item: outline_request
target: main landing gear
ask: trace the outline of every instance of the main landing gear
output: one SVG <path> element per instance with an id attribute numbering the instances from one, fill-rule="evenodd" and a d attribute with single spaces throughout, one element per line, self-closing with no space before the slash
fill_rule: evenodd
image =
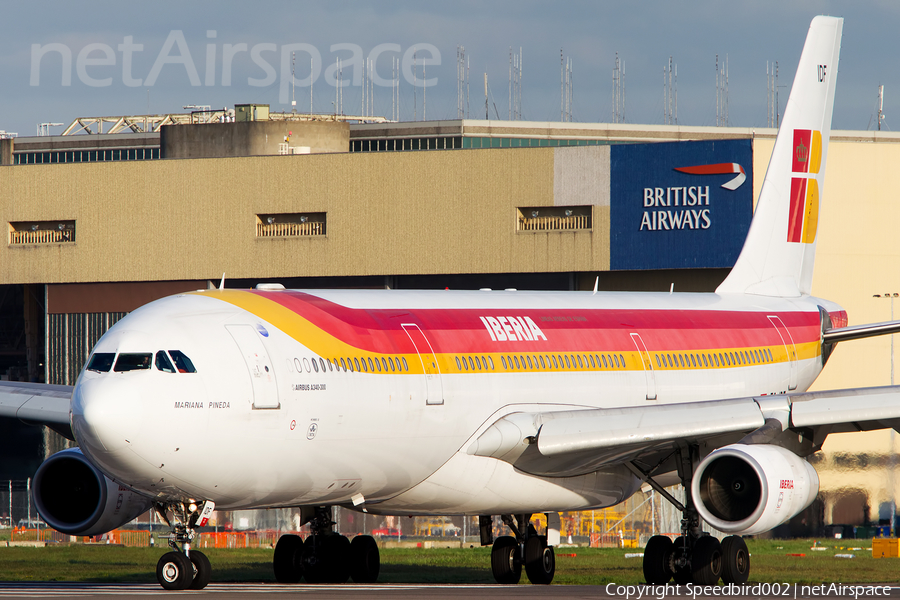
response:
<path id="1" fill-rule="evenodd" d="M 193 502 L 174 502 L 167 504 L 155 504 L 154 508 L 160 518 L 172 528 L 173 532 L 168 538 L 168 543 L 172 550 L 161 557 L 157 563 L 156 574 L 159 584 L 166 590 L 201 590 L 209 584 L 211 577 L 211 566 L 209 560 L 202 552 L 191 549 L 191 543 L 195 535 L 195 528 L 200 520 L 208 518 L 215 505 L 209 501 L 199 505 Z M 169 519 L 167 512 L 171 512 L 173 519 Z"/>
<path id="2" fill-rule="evenodd" d="M 500 584 L 517 584 L 520 579 L 523 565 L 530 583 L 546 585 L 552 582 L 555 572 L 555 554 L 552 546 L 548 546 L 546 536 L 539 536 L 530 521 L 531 514 L 517 514 L 514 520 L 512 515 L 501 515 L 502 519 L 515 536 L 502 536 L 493 541 L 491 556 L 491 565 L 494 578 Z M 492 539 L 491 516 L 480 516 L 482 546 L 490 544 Z"/>
<path id="3" fill-rule="evenodd" d="M 742 584 L 748 581 L 750 569 L 750 556 L 743 538 L 739 536 L 728 536 L 720 542 L 701 529 L 699 516 L 695 508 L 691 490 L 691 482 L 694 460 L 699 448 L 695 446 L 683 445 L 675 451 L 678 473 L 685 491 L 685 501 L 682 505 L 652 478 L 653 470 L 645 470 L 632 462 L 627 464 L 629 469 L 651 486 L 677 508 L 682 511 L 681 536 L 675 539 L 659 535 L 651 537 L 645 548 L 643 563 L 643 573 L 648 584 L 664 584 L 673 579 L 677 584 L 716 585 L 721 577 L 724 584 Z"/>
<path id="4" fill-rule="evenodd" d="M 275 548 L 273 562 L 275 578 L 280 583 L 297 583 L 304 579 L 310 584 L 329 583 L 346 583 L 351 577 L 355 583 L 373 583 L 377 581 L 380 568 L 380 559 L 377 544 L 372 536 L 362 535 L 354 537 L 352 541 L 332 530 L 333 524 L 330 507 L 316 507 L 308 520 L 312 534 L 304 541 L 300 536 L 289 534 L 281 536 Z"/>

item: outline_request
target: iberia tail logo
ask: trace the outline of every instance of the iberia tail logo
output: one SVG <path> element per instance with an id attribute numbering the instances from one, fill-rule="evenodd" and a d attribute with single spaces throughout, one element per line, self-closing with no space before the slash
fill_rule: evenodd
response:
<path id="1" fill-rule="evenodd" d="M 792 173 L 787 238 L 788 243 L 814 243 L 816 238 L 819 203 L 818 186 L 816 176 L 820 170 L 822 145 L 821 133 L 817 130 L 804 130 L 798 129 L 793 131 L 793 140 L 791 160 L 792 164 Z"/>
<path id="2" fill-rule="evenodd" d="M 740 187 L 746 179 L 746 175 L 742 166 L 737 163 L 718 163 L 712 164 L 684 167 L 677 167 L 673 169 L 676 171 L 696 175 L 731 174 L 737 174 L 737 176 L 725 183 L 720 187 L 733 191 Z"/>

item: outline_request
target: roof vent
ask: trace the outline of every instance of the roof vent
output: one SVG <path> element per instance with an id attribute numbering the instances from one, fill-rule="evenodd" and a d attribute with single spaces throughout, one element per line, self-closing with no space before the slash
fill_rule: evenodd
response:
<path id="1" fill-rule="evenodd" d="M 276 283 L 260 283 L 255 286 L 255 289 L 259 290 L 272 291 L 276 291 L 285 290 L 284 284 Z"/>

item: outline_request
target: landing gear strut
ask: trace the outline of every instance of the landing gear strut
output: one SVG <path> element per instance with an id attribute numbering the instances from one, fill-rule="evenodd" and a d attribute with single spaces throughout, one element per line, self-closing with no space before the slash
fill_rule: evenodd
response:
<path id="1" fill-rule="evenodd" d="M 530 583 L 546 585 L 551 583 L 555 573 L 555 554 L 552 546 L 548 546 L 546 536 L 539 536 L 530 521 L 531 514 L 517 514 L 514 520 L 512 515 L 502 515 L 501 518 L 514 534 L 514 536 L 501 536 L 494 541 L 491 556 L 492 573 L 498 584 L 518 584 L 523 566 Z"/>
<path id="2" fill-rule="evenodd" d="M 358 535 L 351 541 L 344 536 L 334 532 L 330 507 L 316 507 L 308 512 L 303 511 L 306 522 L 310 523 L 311 533 L 305 541 L 297 535 L 289 534 L 281 536 L 275 548 L 273 563 L 275 578 L 280 583 L 297 583 L 305 578 L 308 583 L 345 583 L 352 577 L 355 583 L 375 583 L 380 569 L 380 559 L 377 544 L 372 536 Z"/>
<path id="3" fill-rule="evenodd" d="M 715 585 L 721 577 L 723 583 L 743 584 L 748 581 L 750 566 L 749 553 L 741 536 L 728 536 L 721 542 L 701 530 L 700 519 L 694 505 L 691 489 L 694 459 L 698 452 L 697 446 L 683 445 L 676 450 L 675 455 L 678 473 L 685 491 L 685 504 L 679 502 L 652 478 L 653 470 L 645 470 L 632 462 L 626 465 L 632 472 L 651 486 L 678 509 L 682 512 L 681 535 L 673 541 L 667 536 L 654 536 L 650 538 L 644 552 L 643 573 L 648 584 L 664 584 L 672 580 L 679 584 Z"/>
<path id="4" fill-rule="evenodd" d="M 200 520 L 207 518 L 215 506 L 211 501 L 199 504 L 192 502 L 175 502 L 167 504 L 156 503 L 153 507 L 161 519 L 173 528 L 173 532 L 168 538 L 168 545 L 172 550 L 161 557 L 157 563 L 156 572 L 158 582 L 165 590 L 202 590 L 209 584 L 211 577 L 211 566 L 207 557 L 200 551 L 191 549 L 191 543 L 195 535 L 195 528 Z M 169 520 L 168 511 L 174 517 Z"/>

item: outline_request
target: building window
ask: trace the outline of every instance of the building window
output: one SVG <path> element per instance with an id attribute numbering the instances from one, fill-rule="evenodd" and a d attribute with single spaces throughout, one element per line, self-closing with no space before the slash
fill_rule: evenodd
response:
<path id="1" fill-rule="evenodd" d="M 537 232 L 546 231 L 590 230 L 592 226 L 592 206 L 547 206 L 545 207 L 521 207 L 517 209 L 517 231 Z"/>
<path id="2" fill-rule="evenodd" d="M 56 244 L 75 243 L 75 220 L 56 220 L 54 221 L 41 221 L 9 222 L 9 245 Z"/>
<path id="3" fill-rule="evenodd" d="M 257 237 L 291 237 L 322 236 L 326 235 L 326 212 L 313 213 L 269 214 L 260 214 L 256 216 L 256 225 Z"/>

